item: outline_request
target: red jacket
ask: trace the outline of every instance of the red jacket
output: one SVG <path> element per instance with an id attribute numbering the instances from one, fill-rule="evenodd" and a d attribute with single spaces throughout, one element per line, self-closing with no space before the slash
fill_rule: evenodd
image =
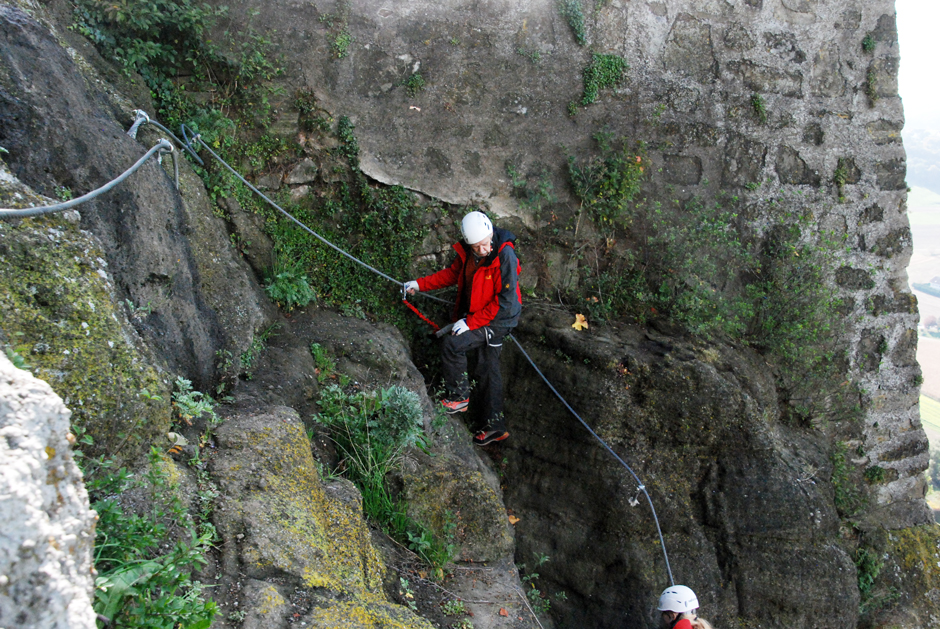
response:
<path id="1" fill-rule="evenodd" d="M 461 241 L 453 245 L 457 255 L 450 266 L 436 273 L 417 280 L 420 290 L 425 291 L 458 285 L 458 296 L 452 317 L 454 321 L 465 317 L 470 330 L 487 327 L 510 329 L 516 326 L 521 312 L 521 291 L 518 284 L 518 278 L 521 268 L 514 251 L 515 236 L 509 231 L 494 227 L 493 251 L 485 258 L 481 260 L 472 280 L 470 305 L 461 307 L 461 297 L 464 287 L 464 267 L 468 258 L 472 253 L 470 247 Z"/>

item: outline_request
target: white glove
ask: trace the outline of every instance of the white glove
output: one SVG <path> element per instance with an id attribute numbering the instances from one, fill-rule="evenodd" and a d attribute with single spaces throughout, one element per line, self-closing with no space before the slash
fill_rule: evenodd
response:
<path id="1" fill-rule="evenodd" d="M 413 294 L 416 292 L 421 292 L 417 281 L 413 280 L 405 283 L 404 286 L 404 290 L 409 294 Z"/>
<path id="2" fill-rule="evenodd" d="M 465 332 L 469 331 L 469 327 L 465 319 L 461 319 L 453 324 L 452 331 L 452 335 L 459 335 Z"/>

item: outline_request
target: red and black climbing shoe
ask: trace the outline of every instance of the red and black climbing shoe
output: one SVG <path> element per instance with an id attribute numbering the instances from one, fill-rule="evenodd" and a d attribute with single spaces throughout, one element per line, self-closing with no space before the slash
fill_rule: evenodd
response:
<path id="1" fill-rule="evenodd" d="M 454 414 L 460 412 L 464 412 L 467 410 L 469 403 L 469 398 L 461 400 L 451 400 L 445 399 L 441 402 L 447 414 Z"/>
<path id="2" fill-rule="evenodd" d="M 474 443 L 479 446 L 484 446 L 494 442 L 502 441 L 508 438 L 509 434 L 507 431 L 499 430 L 493 431 L 481 431 L 476 434 L 473 439 Z"/>

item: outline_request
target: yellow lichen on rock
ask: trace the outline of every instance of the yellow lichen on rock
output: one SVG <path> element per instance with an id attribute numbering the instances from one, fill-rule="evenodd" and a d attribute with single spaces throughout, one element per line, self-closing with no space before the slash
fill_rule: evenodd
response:
<path id="1" fill-rule="evenodd" d="M 262 593 L 261 600 L 261 605 L 255 610 L 262 615 L 266 615 L 278 610 L 288 602 L 282 596 L 273 585 L 266 587 Z"/>
<path id="2" fill-rule="evenodd" d="M 368 596 L 355 601 L 338 601 L 327 607 L 315 607 L 306 617 L 306 621 L 309 625 L 324 629 L 431 629 L 430 622 L 418 616 L 405 607 L 389 604 L 379 596 Z"/>
<path id="3" fill-rule="evenodd" d="M 892 531 L 889 535 L 890 546 L 889 553 L 896 558 L 905 574 L 910 578 L 915 576 L 920 585 L 918 589 L 931 590 L 940 587 L 940 526 L 930 525 Z"/>
<path id="4" fill-rule="evenodd" d="M 357 599 L 364 596 L 384 598 L 382 594 L 382 575 L 384 570 L 359 509 L 327 494 L 320 479 L 303 426 L 294 410 L 284 407 L 277 407 L 266 413 L 232 418 L 217 430 L 220 449 L 212 468 L 225 496 L 226 515 L 220 522 L 221 532 L 227 537 L 236 531 L 247 530 L 240 548 L 242 560 L 255 578 L 262 578 L 271 568 L 297 576 L 306 587 L 328 589 Z"/>

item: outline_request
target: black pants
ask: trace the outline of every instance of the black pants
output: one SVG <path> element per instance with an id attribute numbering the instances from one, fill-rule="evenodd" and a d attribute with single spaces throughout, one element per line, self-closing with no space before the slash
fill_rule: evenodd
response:
<path id="1" fill-rule="evenodd" d="M 483 406 L 481 415 L 485 421 L 487 430 L 506 430 L 503 408 L 503 384 L 500 366 L 500 358 L 503 340 L 508 331 L 498 331 L 487 327 L 474 330 L 470 330 L 460 335 L 448 335 L 444 337 L 442 349 L 442 360 L 445 383 L 448 398 L 452 400 L 461 400 L 469 398 L 470 388 L 468 377 L 468 362 L 467 353 L 477 349 L 477 365 L 474 375 Z"/>

